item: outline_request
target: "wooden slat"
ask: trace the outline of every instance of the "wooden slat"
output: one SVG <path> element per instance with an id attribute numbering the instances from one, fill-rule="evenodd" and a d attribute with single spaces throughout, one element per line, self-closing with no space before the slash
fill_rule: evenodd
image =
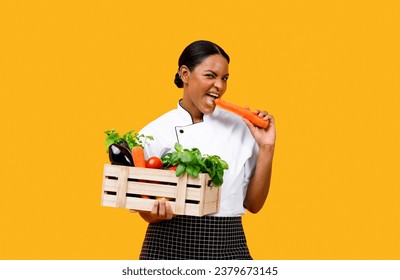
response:
<path id="1" fill-rule="evenodd" d="M 200 177 L 201 185 L 200 191 L 199 206 L 199 211 L 198 215 L 203 215 L 203 211 L 205 199 L 205 195 L 207 187 L 207 185 L 206 187 L 207 181 L 206 182 L 205 178 L 204 174 L 200 174 L 199 177 Z"/>
<path id="2" fill-rule="evenodd" d="M 175 173 L 168 170 L 153 169 L 145 168 L 130 168 L 129 178 L 132 178 L 142 180 L 149 180 L 160 181 L 164 182 L 177 183 L 178 181 L 178 177 L 176 177 Z"/>
<path id="3" fill-rule="evenodd" d="M 153 183 L 137 182 L 128 182 L 127 194 L 136 194 L 154 196 L 164 197 L 175 198 L 177 186 L 157 184 Z M 191 200 L 200 201 L 201 197 L 201 188 L 194 188 L 188 187 L 186 191 L 186 199 Z M 104 179 L 103 191 L 110 192 L 117 192 L 117 180 Z"/>
<path id="4" fill-rule="evenodd" d="M 117 187 L 117 180 L 111 179 L 109 179 L 105 177 L 103 181 L 103 191 L 116 191 Z"/>
<path id="5" fill-rule="evenodd" d="M 149 180 L 162 181 L 174 183 L 177 183 L 178 179 L 173 171 L 168 170 L 154 169 L 143 168 L 133 167 L 128 167 L 129 171 L 128 179 L 129 178 L 143 180 Z M 114 177 L 118 177 L 119 173 L 120 165 L 115 165 L 107 164 L 105 165 L 104 174 L 105 176 Z"/>
<path id="6" fill-rule="evenodd" d="M 201 197 L 201 189 L 193 188 L 187 188 L 186 193 L 186 199 L 190 200 L 199 201 L 200 201 Z"/>
<path id="7" fill-rule="evenodd" d="M 127 199 L 126 208 L 131 209 L 145 211 L 151 211 L 155 202 L 155 200 L 151 199 L 145 199 L 139 198 L 127 197 Z"/>
<path id="8" fill-rule="evenodd" d="M 102 197 L 102 203 L 101 205 L 103 206 L 116 207 L 116 196 L 112 195 L 103 194 Z"/>
<path id="9" fill-rule="evenodd" d="M 117 201 L 116 206 L 120 208 L 124 208 L 126 203 L 126 199 L 127 183 L 128 176 L 129 172 L 129 168 L 124 166 L 122 167 L 121 165 L 120 172 L 118 177 L 117 186 Z"/>
<path id="10" fill-rule="evenodd" d="M 106 185 L 105 186 L 106 177 L 105 175 L 107 171 L 106 172 L 107 165 L 104 165 L 103 170 L 103 179 L 102 192 L 101 205 L 104 205 L 104 201 L 105 197 L 104 198 L 105 193 Z"/>
<path id="11" fill-rule="evenodd" d="M 104 169 L 104 174 L 105 176 L 109 176 L 118 177 L 119 173 L 119 170 L 120 166 L 118 165 L 105 164 Z"/>
<path id="12" fill-rule="evenodd" d="M 155 201 L 154 199 L 144 199 L 140 198 L 126 197 L 126 207 L 124 208 L 144 211 L 151 211 Z M 205 215 L 215 213 L 218 209 L 218 201 L 213 201 L 215 202 L 205 203 L 201 215 Z M 199 216 L 199 204 L 194 204 L 186 203 L 184 215 L 190 215 Z M 116 195 L 110 195 L 104 194 L 103 197 L 102 206 L 116 207 Z M 175 202 L 170 201 L 171 208 L 173 209 L 174 214 L 178 214 L 175 209 L 176 205 Z"/>
<path id="13" fill-rule="evenodd" d="M 218 202 L 216 201 L 212 201 L 214 202 L 209 202 L 204 204 L 204 206 L 202 210 L 202 215 L 205 215 L 215 213 L 218 211 Z"/>
<path id="14" fill-rule="evenodd" d="M 187 174 L 185 173 L 178 178 L 178 182 L 177 189 L 176 198 L 175 213 L 178 214 L 184 214 L 185 212 L 185 205 L 187 185 Z"/>
<path id="15" fill-rule="evenodd" d="M 220 187 L 215 191 L 217 191 L 216 194 L 213 199 L 214 200 L 216 201 L 216 208 L 215 212 L 218 212 L 220 208 L 221 195 L 221 191 Z"/>
<path id="16" fill-rule="evenodd" d="M 128 185 L 128 189 L 127 193 L 133 194 L 137 194 L 162 197 L 175 198 L 177 187 L 177 186 L 168 185 L 164 185 L 148 183 L 134 182 L 129 182 Z"/>
<path id="17" fill-rule="evenodd" d="M 184 215 L 200 216 L 199 215 L 199 209 L 198 205 L 193 204 L 189 204 L 187 203 L 185 208 L 185 212 Z"/>

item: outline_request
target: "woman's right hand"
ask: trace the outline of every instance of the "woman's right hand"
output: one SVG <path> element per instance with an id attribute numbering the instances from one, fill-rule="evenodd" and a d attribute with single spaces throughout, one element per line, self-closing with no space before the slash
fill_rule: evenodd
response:
<path id="1" fill-rule="evenodd" d="M 174 218 L 174 214 L 171 206 L 165 198 L 160 199 L 162 200 L 156 200 L 151 211 L 139 211 L 139 213 L 144 220 L 150 223 L 155 223 Z M 137 212 L 138 211 L 132 210 L 129 211 L 133 212 Z"/>

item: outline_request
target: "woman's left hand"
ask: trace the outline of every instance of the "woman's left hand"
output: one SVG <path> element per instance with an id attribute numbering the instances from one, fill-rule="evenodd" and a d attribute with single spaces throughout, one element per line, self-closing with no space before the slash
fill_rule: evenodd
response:
<path id="1" fill-rule="evenodd" d="M 274 118 L 271 114 L 270 116 L 267 111 L 254 110 L 253 113 L 259 117 L 267 121 L 268 120 L 269 121 L 269 125 L 265 128 L 261 128 L 256 126 L 246 119 L 244 119 L 244 120 L 255 140 L 259 147 L 266 146 L 274 146 L 275 144 L 276 134 L 275 127 Z M 249 110 L 248 106 L 245 108 Z"/>

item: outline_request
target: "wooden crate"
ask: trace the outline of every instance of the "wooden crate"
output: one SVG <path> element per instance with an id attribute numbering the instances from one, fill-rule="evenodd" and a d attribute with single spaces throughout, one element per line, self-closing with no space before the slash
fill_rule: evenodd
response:
<path id="1" fill-rule="evenodd" d="M 220 188 L 209 186 L 210 178 L 206 173 L 200 174 L 198 178 L 191 177 L 186 174 L 176 178 L 175 171 L 130 167 L 117 165 L 105 164 L 104 167 L 102 197 L 102 205 L 106 206 L 149 211 L 151 210 L 157 197 L 167 197 L 175 215 L 185 215 L 200 216 L 215 213 L 219 210 L 220 192 Z M 141 196 L 147 196 L 151 198 L 144 198 Z"/>

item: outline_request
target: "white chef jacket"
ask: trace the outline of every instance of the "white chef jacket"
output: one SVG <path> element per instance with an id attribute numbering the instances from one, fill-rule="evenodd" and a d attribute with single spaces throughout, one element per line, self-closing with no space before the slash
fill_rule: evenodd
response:
<path id="1" fill-rule="evenodd" d="M 258 146 L 255 141 L 248 128 L 241 118 L 229 112 L 222 110 L 217 107 L 211 115 L 204 115 L 203 122 L 193 124 L 191 116 L 178 102 L 177 109 L 172 110 L 153 121 L 142 129 L 139 133 L 149 136 L 153 136 L 155 140 L 146 140 L 145 145 L 145 154 L 146 158 L 153 156 L 162 157 L 165 153 L 173 151 L 176 142 L 180 143 L 183 147 L 189 149 L 198 148 L 202 154 L 213 155 L 217 155 L 228 163 L 229 169 L 224 171 L 223 184 L 221 187 L 221 194 L 220 211 L 213 216 L 240 216 L 246 213 L 243 204 L 249 181 L 254 172 L 258 151 Z"/>

